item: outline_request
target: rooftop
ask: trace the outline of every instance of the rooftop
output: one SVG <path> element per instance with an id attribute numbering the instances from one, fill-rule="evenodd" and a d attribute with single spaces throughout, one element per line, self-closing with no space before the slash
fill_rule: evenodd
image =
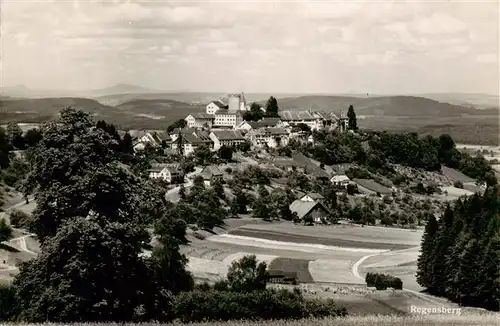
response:
<path id="1" fill-rule="evenodd" d="M 215 117 L 214 115 L 205 113 L 196 113 L 191 115 L 196 119 L 214 119 Z"/>
<path id="2" fill-rule="evenodd" d="M 223 174 L 222 172 L 217 166 L 213 165 L 207 165 L 209 166 L 205 166 L 199 175 L 203 177 L 206 180 L 210 179 L 213 176 L 222 176 Z"/>
<path id="3" fill-rule="evenodd" d="M 221 109 L 226 109 L 227 107 L 228 106 L 221 101 L 219 100 L 215 101 L 210 102 L 214 104 Z"/>
<path id="4" fill-rule="evenodd" d="M 212 130 L 212 133 L 220 140 L 243 140 L 245 139 L 239 131 L 235 130 Z"/>
<path id="5" fill-rule="evenodd" d="M 290 210 L 294 213 L 296 212 L 299 218 L 301 219 L 314 209 L 319 206 L 320 207 L 326 211 L 328 211 L 322 203 L 318 201 L 310 202 L 299 200 L 295 200 L 290 206 Z"/>
<path id="6" fill-rule="evenodd" d="M 278 113 L 282 121 L 283 120 L 288 121 L 301 120 L 308 121 L 318 119 L 311 112 L 307 111 L 282 111 Z"/>

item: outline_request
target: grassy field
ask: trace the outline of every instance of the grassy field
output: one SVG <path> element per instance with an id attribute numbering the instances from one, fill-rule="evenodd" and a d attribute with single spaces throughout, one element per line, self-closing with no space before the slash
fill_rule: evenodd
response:
<path id="1" fill-rule="evenodd" d="M 467 315 L 423 315 L 401 316 L 366 316 L 364 317 L 358 316 L 338 318 L 312 319 L 306 319 L 294 321 L 254 321 L 256 322 L 244 321 L 212 322 L 194 323 L 189 325 L 208 326 L 258 326 L 262 325 L 275 326 L 329 326 L 333 325 L 342 326 L 422 326 L 445 325 L 449 326 L 468 325 L 489 325 L 487 326 L 497 325 L 500 321 L 498 315 L 469 314 Z M 134 324 L 122 323 L 77 323 L 73 326 L 124 326 L 128 325 L 133 326 L 174 325 L 183 325 L 180 323 L 165 324 L 149 323 Z M 17 324 L 15 325 L 31 325 L 44 326 L 49 324 Z M 50 324 L 55 326 L 64 324 Z"/>
<path id="2" fill-rule="evenodd" d="M 301 241 L 291 241 L 295 242 L 310 243 L 316 238 L 342 242 L 349 241 L 358 248 L 368 248 L 385 249 L 384 246 L 398 246 L 402 249 L 419 245 L 421 240 L 422 232 L 390 228 L 378 227 L 339 226 L 333 226 L 317 225 L 304 227 L 303 225 L 296 225 L 292 223 L 284 222 L 282 223 L 275 223 L 267 225 L 246 225 L 239 228 L 238 231 L 242 230 L 252 232 L 257 236 L 259 232 L 271 232 L 286 235 L 309 238 L 309 242 Z M 296 240 L 303 240 L 301 237 Z M 328 245 L 336 246 L 333 243 Z M 229 233 L 234 234 L 234 231 Z"/>

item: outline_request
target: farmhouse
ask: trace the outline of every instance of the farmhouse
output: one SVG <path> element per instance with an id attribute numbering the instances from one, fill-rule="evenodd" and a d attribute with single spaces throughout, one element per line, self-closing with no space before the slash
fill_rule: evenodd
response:
<path id="1" fill-rule="evenodd" d="M 209 186 L 215 182 L 218 181 L 222 181 L 223 179 L 223 174 L 222 172 L 217 166 L 213 165 L 208 165 L 203 168 L 199 175 L 203 177 L 204 183 Z"/>
<path id="2" fill-rule="evenodd" d="M 183 171 L 178 164 L 159 164 L 157 163 L 152 165 L 151 169 L 148 170 L 150 179 L 160 179 L 166 182 L 171 183 L 179 183 L 184 181 L 184 175 Z"/>
<path id="3" fill-rule="evenodd" d="M 337 174 L 339 175 L 334 175 L 330 180 L 333 185 L 337 187 L 346 188 L 348 184 L 350 184 L 351 181 L 350 180 L 345 174 Z"/>
<path id="4" fill-rule="evenodd" d="M 215 116 L 211 114 L 203 113 L 196 113 L 188 115 L 185 119 L 187 124 L 187 127 L 192 128 L 210 128 L 214 125 Z"/>
<path id="5" fill-rule="evenodd" d="M 206 107 L 206 113 L 212 115 L 214 115 L 216 111 L 217 111 L 220 109 L 227 109 L 228 107 L 227 105 L 222 102 L 223 101 L 217 100 L 219 101 L 213 101 L 209 103 Z"/>
<path id="6" fill-rule="evenodd" d="M 314 201 L 312 202 L 308 201 L 304 201 L 299 199 L 294 201 L 289 207 L 292 213 L 297 213 L 298 218 L 302 220 L 305 218 L 312 217 L 313 221 L 319 223 L 323 222 L 329 214 L 328 210 L 321 201 Z"/>
<path id="7" fill-rule="evenodd" d="M 213 141 L 214 145 L 214 150 L 217 150 L 224 145 L 230 147 L 242 144 L 245 142 L 245 139 L 238 130 L 212 130 L 209 137 Z"/>

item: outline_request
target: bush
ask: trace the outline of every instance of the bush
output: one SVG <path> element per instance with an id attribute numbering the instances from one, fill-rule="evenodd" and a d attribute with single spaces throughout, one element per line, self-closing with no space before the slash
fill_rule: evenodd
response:
<path id="1" fill-rule="evenodd" d="M 174 315 L 184 323 L 193 322 L 219 320 L 239 320 L 243 319 L 250 320 L 291 319 L 299 319 L 309 317 L 345 316 L 347 313 L 346 309 L 338 306 L 331 300 L 322 301 L 317 299 L 311 300 L 304 299 L 300 293 L 283 290 L 265 290 L 242 293 L 227 291 L 218 291 L 213 289 L 208 291 L 196 291 L 180 293 L 174 300 Z"/>
<path id="2" fill-rule="evenodd" d="M 358 191 L 358 189 L 356 185 L 354 184 L 348 184 L 346 189 L 348 194 L 351 195 L 353 195 L 357 193 Z"/>
<path id="3" fill-rule="evenodd" d="M 376 287 L 377 290 L 385 290 L 390 287 L 396 289 L 402 289 L 403 284 L 400 278 L 394 277 L 390 275 L 377 273 L 367 273 L 365 280 L 368 287 Z"/>
<path id="4" fill-rule="evenodd" d="M 19 177 L 15 174 L 11 172 L 7 171 L 3 171 L 1 174 L 1 177 L 5 184 L 11 187 L 14 187 L 19 180 Z"/>
<path id="5" fill-rule="evenodd" d="M 453 185 L 454 187 L 458 188 L 463 189 L 464 186 L 462 182 L 460 181 L 455 181 Z"/>
<path id="6" fill-rule="evenodd" d="M 12 226 L 19 228 L 28 228 L 30 220 L 30 215 L 29 215 L 22 211 L 15 209 L 11 211 L 10 216 L 10 222 Z"/>

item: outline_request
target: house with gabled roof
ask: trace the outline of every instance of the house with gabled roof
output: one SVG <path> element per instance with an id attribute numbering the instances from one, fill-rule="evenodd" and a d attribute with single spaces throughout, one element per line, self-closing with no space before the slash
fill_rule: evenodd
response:
<path id="1" fill-rule="evenodd" d="M 326 206 L 322 202 L 317 200 L 315 201 L 305 201 L 298 199 L 293 202 L 289 207 L 293 214 L 297 214 L 297 216 L 301 221 L 310 216 L 314 222 L 318 223 L 322 223 L 326 222 L 326 220 L 330 212 Z"/>
<path id="2" fill-rule="evenodd" d="M 215 182 L 218 181 L 222 181 L 223 179 L 223 174 L 221 170 L 215 165 L 208 165 L 203 168 L 199 175 L 203 178 L 205 184 L 209 186 Z"/>
<path id="3" fill-rule="evenodd" d="M 220 109 L 228 109 L 228 105 L 219 100 L 215 101 L 213 101 L 206 105 L 206 113 L 212 115 L 214 115 L 216 111 L 217 111 Z"/>
<path id="4" fill-rule="evenodd" d="M 214 150 L 218 150 L 223 146 L 232 147 L 243 144 L 246 141 L 240 131 L 236 130 L 212 130 L 209 136 L 212 141 L 213 141 L 214 145 Z"/>
<path id="5" fill-rule="evenodd" d="M 160 179 L 166 182 L 171 183 L 180 183 L 184 181 L 184 173 L 179 164 L 171 164 L 157 163 L 153 163 L 148 171 L 149 173 L 149 177 L 156 180 Z"/>
<path id="6" fill-rule="evenodd" d="M 188 128 L 211 128 L 213 125 L 215 120 L 215 116 L 214 114 L 202 113 L 195 113 L 188 115 L 185 119 Z"/>

